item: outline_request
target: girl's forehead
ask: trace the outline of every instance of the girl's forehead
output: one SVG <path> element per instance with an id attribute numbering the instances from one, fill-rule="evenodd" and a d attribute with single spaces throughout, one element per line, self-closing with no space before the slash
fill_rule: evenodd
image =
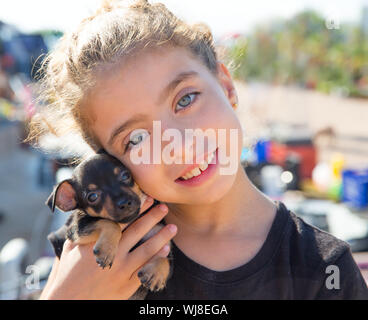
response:
<path id="1" fill-rule="evenodd" d="M 98 76 L 98 81 L 96 86 L 92 93 L 97 94 L 107 94 L 118 84 L 125 87 L 131 92 L 131 87 L 149 86 L 150 88 L 159 87 L 172 79 L 179 73 L 195 69 L 199 76 L 203 73 L 209 72 L 201 61 L 191 53 L 189 49 L 178 47 L 163 47 L 144 50 L 134 55 L 113 66 L 109 72 L 100 72 Z"/>

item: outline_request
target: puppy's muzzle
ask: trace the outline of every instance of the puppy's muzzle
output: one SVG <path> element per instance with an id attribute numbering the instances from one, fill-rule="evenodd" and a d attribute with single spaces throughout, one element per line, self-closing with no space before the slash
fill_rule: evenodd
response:
<path id="1" fill-rule="evenodd" d="M 132 199 L 122 198 L 123 199 L 119 199 L 116 203 L 117 207 L 122 210 L 132 211 L 132 208 L 136 208 L 137 206 L 137 205 Z"/>

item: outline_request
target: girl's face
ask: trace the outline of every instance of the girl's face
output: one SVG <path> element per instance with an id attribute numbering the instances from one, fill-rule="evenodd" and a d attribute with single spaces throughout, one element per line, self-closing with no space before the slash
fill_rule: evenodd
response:
<path id="1" fill-rule="evenodd" d="M 153 51 L 142 52 L 128 60 L 112 74 L 99 77 L 99 83 L 88 98 L 85 108 L 90 127 L 104 149 L 122 162 L 130 169 L 135 180 L 142 190 L 159 201 L 170 203 L 197 204 L 211 203 L 223 197 L 235 181 L 236 172 L 230 175 L 220 174 L 220 164 L 218 164 L 212 175 L 197 186 L 187 186 L 177 181 L 181 174 L 193 164 L 200 164 L 200 159 L 218 148 L 218 153 L 223 152 L 238 164 L 240 158 L 242 143 L 242 130 L 241 125 L 232 108 L 232 103 L 237 101 L 235 91 L 229 74 L 224 65 L 220 64 L 218 76 L 214 76 L 200 60 L 192 56 L 190 52 L 182 48 L 160 48 Z M 174 139 L 165 141 L 160 137 L 161 142 L 159 153 L 175 140 L 176 144 L 171 153 L 180 163 L 168 163 L 162 160 L 158 163 L 153 163 L 153 154 L 158 151 L 153 149 L 153 121 L 159 121 L 162 135 L 166 129 L 175 129 L 181 133 L 180 144 Z M 196 155 L 196 138 L 192 144 L 185 144 L 185 129 L 210 129 L 216 133 L 215 137 L 205 135 L 203 151 Z M 151 160 L 149 164 L 134 164 L 130 156 L 136 147 L 143 152 L 149 150 Z M 185 155 L 192 148 L 193 152 L 192 163 L 185 162 Z M 218 140 L 219 128 L 226 132 L 226 139 Z M 236 143 L 236 152 L 230 152 L 230 140 Z M 237 129 L 236 139 L 230 135 L 230 129 Z M 130 125 L 121 130 L 121 126 L 128 121 Z M 130 122 L 131 118 L 138 121 Z M 139 134 L 137 129 L 142 129 Z"/>

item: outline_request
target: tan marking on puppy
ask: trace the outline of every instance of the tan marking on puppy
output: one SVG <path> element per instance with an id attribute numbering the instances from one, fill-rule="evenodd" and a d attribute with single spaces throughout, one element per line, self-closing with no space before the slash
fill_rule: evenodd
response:
<path id="1" fill-rule="evenodd" d="M 134 186 L 132 188 L 133 191 L 137 194 L 140 199 L 141 203 L 142 206 L 145 201 L 147 197 L 147 196 L 141 189 L 135 181 L 134 182 Z"/>
<path id="2" fill-rule="evenodd" d="M 107 220 L 102 220 L 97 222 L 98 226 L 100 230 L 100 235 L 94 247 L 94 252 L 96 256 L 96 260 L 99 265 L 103 268 L 108 265 L 111 266 L 115 257 L 121 236 L 121 230 L 119 225 L 115 222 Z"/>
<path id="3" fill-rule="evenodd" d="M 121 171 L 119 167 L 115 167 L 113 171 L 114 174 L 117 175 L 121 172 Z"/>
<path id="4" fill-rule="evenodd" d="M 168 258 L 159 257 L 155 257 L 149 262 L 139 270 L 143 272 L 143 276 L 140 278 L 146 280 L 146 282 L 142 282 L 142 286 L 143 285 L 152 291 L 157 291 L 161 290 L 165 287 L 170 271 L 170 264 Z M 142 240 L 145 241 L 152 237 L 164 227 L 161 223 L 153 227 L 143 238 Z M 168 242 L 168 243 L 171 251 L 171 242 Z"/>
<path id="5" fill-rule="evenodd" d="M 88 189 L 92 191 L 98 189 L 97 185 L 93 184 L 89 184 L 88 187 Z"/>
<path id="6" fill-rule="evenodd" d="M 96 217 L 100 217 L 100 214 L 95 212 L 95 210 L 93 208 L 89 207 L 88 207 L 84 210 L 86 210 L 89 216 Z"/>
<path id="7" fill-rule="evenodd" d="M 94 251 L 96 258 L 97 263 L 103 268 L 109 265 L 111 266 L 113 262 L 118 246 L 121 236 L 121 231 L 120 226 L 116 223 L 109 220 L 104 219 L 98 221 L 92 225 L 90 234 L 82 236 L 77 239 L 73 242 L 79 245 L 95 242 Z"/>
<path id="8" fill-rule="evenodd" d="M 89 207 L 87 207 L 86 210 L 89 215 L 93 217 L 98 217 L 102 218 L 109 219 L 111 218 L 108 212 L 105 207 L 104 205 L 102 209 L 98 214 L 93 208 Z"/>
<path id="9" fill-rule="evenodd" d="M 157 291 L 161 290 L 165 287 L 170 271 L 170 267 L 169 258 L 157 257 L 152 261 L 143 266 L 140 270 L 143 274 L 142 278 L 147 280 L 141 284 L 146 287 L 152 291 Z"/>
<path id="10" fill-rule="evenodd" d="M 104 210 L 105 208 L 107 213 L 114 211 L 114 207 L 113 202 L 110 196 L 106 195 L 105 199 L 104 208 Z"/>
<path id="11" fill-rule="evenodd" d="M 79 238 L 77 238 L 72 241 L 77 244 L 87 244 L 92 242 L 96 242 L 98 239 L 100 234 L 101 228 L 100 229 L 99 224 L 98 222 L 96 223 L 92 223 L 87 226 L 83 231 L 83 235 L 78 235 L 78 232 L 77 232 L 73 234 Z"/>
<path id="12" fill-rule="evenodd" d="M 86 244 L 94 242 L 96 242 L 99 236 L 100 232 L 100 230 L 95 230 L 91 232 L 93 233 L 87 234 L 89 235 L 82 236 L 73 241 L 73 243 L 80 245 Z"/>

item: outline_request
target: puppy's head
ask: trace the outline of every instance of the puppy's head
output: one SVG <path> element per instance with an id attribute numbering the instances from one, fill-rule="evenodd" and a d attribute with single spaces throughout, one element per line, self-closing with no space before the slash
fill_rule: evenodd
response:
<path id="1" fill-rule="evenodd" d="M 68 211 L 76 209 L 81 209 L 90 216 L 104 218 L 123 223 L 127 223 L 133 220 L 139 215 L 140 209 L 146 198 L 146 195 L 133 180 L 131 173 L 120 161 L 106 153 L 99 153 L 84 161 L 75 168 L 71 179 L 64 180 L 56 186 L 46 202 L 53 212 L 56 207 L 63 211 Z"/>

